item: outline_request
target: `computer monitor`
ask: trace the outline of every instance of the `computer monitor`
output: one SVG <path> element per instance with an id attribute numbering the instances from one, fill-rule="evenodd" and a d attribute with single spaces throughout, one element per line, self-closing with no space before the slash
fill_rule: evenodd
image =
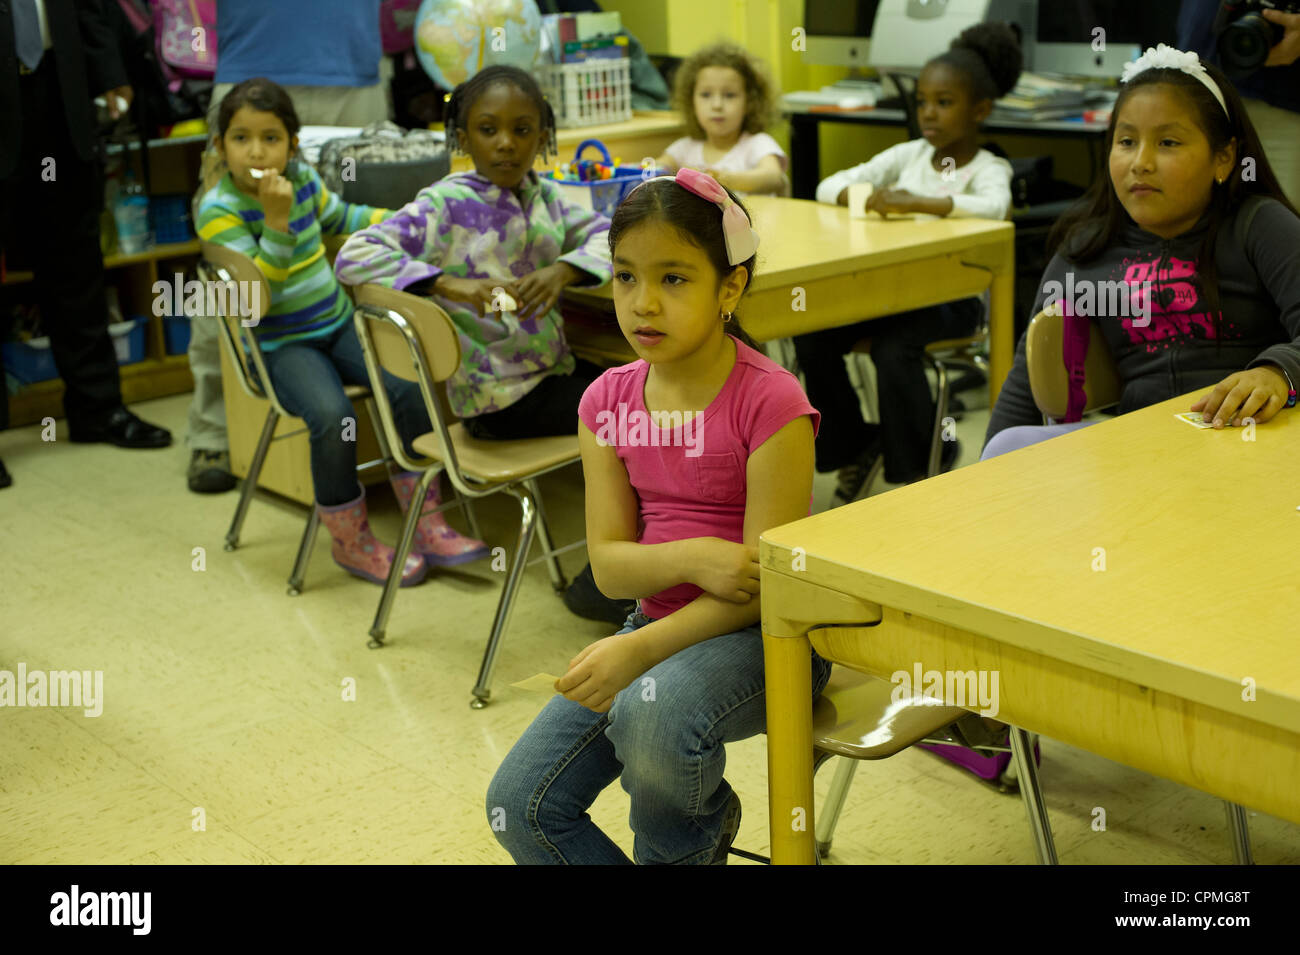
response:
<path id="1" fill-rule="evenodd" d="M 947 50 L 953 39 L 970 26 L 987 21 L 1002 21 L 1011 23 L 1020 32 L 1022 49 L 1027 57 L 1032 53 L 1036 32 L 1037 4 L 1032 0 L 881 0 L 872 31 L 871 65 L 883 71 L 917 72 L 931 59 Z"/>
<path id="2" fill-rule="evenodd" d="M 1047 0 L 1040 3 L 1037 24 L 1037 42 L 1030 68 L 1036 72 L 1115 77 L 1120 74 L 1124 65 L 1137 57 L 1143 49 L 1159 42 L 1173 43 L 1179 0 Z"/>
<path id="3" fill-rule="evenodd" d="M 867 66 L 872 26 L 881 0 L 805 0 L 803 25 L 806 36 L 805 61 L 816 64 L 860 68 Z"/>

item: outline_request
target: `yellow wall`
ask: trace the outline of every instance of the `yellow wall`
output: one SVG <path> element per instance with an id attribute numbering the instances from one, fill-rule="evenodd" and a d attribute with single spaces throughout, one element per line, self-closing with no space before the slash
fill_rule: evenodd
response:
<path id="1" fill-rule="evenodd" d="M 740 44 L 766 63 L 778 91 L 817 89 L 847 76 L 848 69 L 807 63 L 802 53 L 793 49 L 792 32 L 802 24 L 803 0 L 601 0 L 603 9 L 620 11 L 625 28 L 638 37 L 649 53 L 685 57 L 708 43 L 725 38 Z M 906 140 L 905 128 L 823 123 L 820 128 L 820 178 L 866 159 L 885 148 Z M 1013 156 L 1053 155 L 1057 177 L 1086 187 L 1090 174 L 1089 152 L 1080 141 L 998 133 L 995 139 Z M 769 132 L 788 150 L 789 130 L 787 122 L 780 121 Z"/>

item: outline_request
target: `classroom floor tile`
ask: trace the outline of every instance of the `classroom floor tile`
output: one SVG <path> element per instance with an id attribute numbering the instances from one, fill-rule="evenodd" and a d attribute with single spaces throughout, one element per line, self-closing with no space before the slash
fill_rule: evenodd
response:
<path id="1" fill-rule="evenodd" d="M 159 452 L 67 443 L 64 422 L 54 443 L 32 426 L 0 433 L 0 452 L 16 483 L 0 492 L 1 668 L 100 670 L 103 674 L 103 714 L 92 717 L 75 708 L 6 708 L 0 742 L 0 862 L 141 863 L 435 862 L 509 864 L 489 828 L 485 795 L 495 769 L 549 697 L 514 685 L 540 673 L 561 674 L 574 654 L 612 628 L 571 616 L 552 589 L 543 563 L 528 567 L 493 676 L 491 705 L 482 711 L 468 707 L 503 578 L 483 561 L 399 592 L 381 650 L 366 647 L 380 588 L 350 577 L 332 563 L 326 534 L 317 536 L 302 595 L 286 596 L 286 583 L 307 510 L 269 495 L 255 497 L 236 551 L 222 549 L 237 494 L 193 495 L 184 484 L 189 451 L 182 445 L 189 394 L 134 406 L 141 417 L 172 429 L 177 445 Z M 911 750 L 858 768 L 827 863 L 1033 863 L 1034 854 L 1020 796 L 998 793 L 926 752 Z M 1219 800 L 1045 739 L 1042 783 L 1062 863 L 1227 862 L 1231 854 Z M 728 746 L 726 776 L 743 802 L 737 848 L 768 854 L 765 737 Z M 545 504 L 558 544 L 583 535 L 582 472 L 574 466 L 542 479 Z M 1300 826 L 1251 813 L 1254 849 L 1259 862 L 1300 863 Z M 499 495 L 475 505 L 485 539 L 512 549 L 520 515 L 514 499 Z M 589 814 L 630 856 L 629 797 L 613 784 L 596 801 Z M 989 413 L 976 392 L 966 392 L 969 409 L 959 427 L 962 466 L 976 461 Z M 401 518 L 390 491 L 370 490 L 373 524 L 381 538 L 395 539 Z M 827 505 L 836 477 L 828 473 L 814 482 L 815 507 Z M 816 797 L 824 800 L 836 767 L 831 761 L 817 774 Z M 561 558 L 570 578 L 586 563 L 579 549 Z M 1106 808 L 1107 830 L 1092 830 L 1095 807 Z"/>

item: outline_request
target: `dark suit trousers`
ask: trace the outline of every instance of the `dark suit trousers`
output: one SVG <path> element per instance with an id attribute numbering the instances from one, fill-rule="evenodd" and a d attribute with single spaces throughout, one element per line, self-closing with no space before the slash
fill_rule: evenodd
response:
<path id="1" fill-rule="evenodd" d="M 34 271 L 37 299 L 57 369 L 65 385 L 64 409 L 70 425 L 94 429 L 122 402 L 117 361 L 108 326 L 99 226 L 103 197 L 103 176 L 98 162 L 80 160 L 71 141 L 60 97 L 54 51 L 47 50 L 35 73 L 20 77 L 22 118 L 20 162 L 12 174 L 0 182 L 0 244 L 12 269 L 16 261 L 26 261 Z"/>

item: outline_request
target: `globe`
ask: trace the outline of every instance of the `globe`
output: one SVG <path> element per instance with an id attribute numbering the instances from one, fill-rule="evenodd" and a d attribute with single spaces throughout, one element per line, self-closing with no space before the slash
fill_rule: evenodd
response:
<path id="1" fill-rule="evenodd" d="M 416 15 L 415 48 L 421 66 L 437 85 L 450 90 L 490 64 L 512 65 L 531 72 L 539 49 L 541 21 L 535 0 L 423 0 Z"/>

